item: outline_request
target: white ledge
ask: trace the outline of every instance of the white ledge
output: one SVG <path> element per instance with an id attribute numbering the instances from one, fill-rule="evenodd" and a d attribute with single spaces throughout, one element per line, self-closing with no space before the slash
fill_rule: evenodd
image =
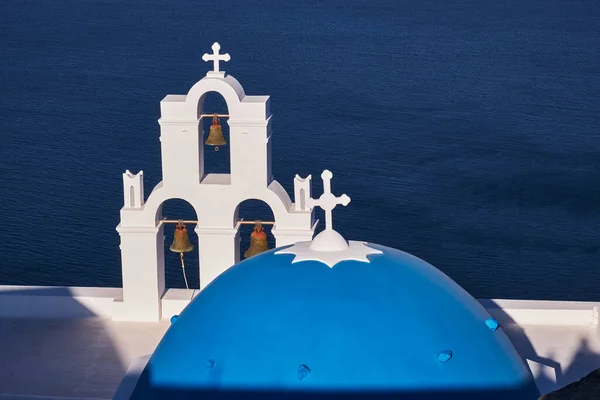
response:
<path id="1" fill-rule="evenodd" d="M 0 285 L 0 318 L 83 318 L 98 317 L 110 319 L 115 315 L 115 309 L 122 300 L 122 289 L 107 287 L 73 287 Z M 190 301 L 200 290 L 194 289 L 180 289 L 172 288 L 167 290 L 162 299 L 163 317 L 167 319 L 174 315 L 178 314 L 188 305 Z"/>
<path id="2" fill-rule="evenodd" d="M 489 300 L 479 300 L 482 305 L 487 309 L 489 313 L 501 323 L 513 323 L 520 325 L 591 326 L 598 326 L 598 311 L 600 307 L 600 303 L 594 302 L 554 301 L 526 300 L 508 300 L 504 299 L 496 300 Z"/>
<path id="3" fill-rule="evenodd" d="M 112 318 L 115 306 L 122 299 L 122 289 L 106 287 L 77 287 L 0 285 L 0 317 L 21 318 L 76 318 L 97 317 Z M 490 299 L 481 299 L 480 302 L 488 311 L 495 318 L 502 324 L 569 326 L 598 326 L 598 313 L 600 302 L 590 302 L 522 300 Z M 167 319 L 174 315 L 179 314 L 200 291 L 196 289 L 172 289 L 167 290 L 162 298 L 163 318 Z"/>
<path id="4" fill-rule="evenodd" d="M 139 380 L 149 360 L 150 356 L 146 355 L 147 356 L 142 356 L 132 361 L 127 370 L 124 377 L 116 391 L 115 395 L 114 395 L 112 400 L 129 400 L 134 391 L 135 387 Z"/>

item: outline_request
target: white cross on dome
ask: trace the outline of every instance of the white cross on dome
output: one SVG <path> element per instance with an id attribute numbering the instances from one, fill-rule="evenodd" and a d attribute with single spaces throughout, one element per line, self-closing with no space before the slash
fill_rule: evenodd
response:
<path id="1" fill-rule="evenodd" d="M 207 62 L 212 61 L 213 63 L 213 71 L 208 71 L 207 76 L 217 75 L 215 76 L 224 76 L 224 71 L 219 71 L 220 61 L 228 62 L 231 58 L 229 53 L 220 54 L 219 51 L 221 48 L 220 44 L 216 41 L 212 46 L 213 54 L 205 53 L 202 57 L 203 61 Z"/>
<path id="2" fill-rule="evenodd" d="M 292 254 L 295 256 L 292 263 L 304 261 L 318 261 L 327 265 L 331 268 L 341 261 L 352 260 L 368 263 L 370 262 L 367 256 L 371 254 L 381 254 L 381 251 L 368 247 L 365 242 L 352 241 L 348 242 L 343 238 L 341 234 L 334 230 L 332 226 L 332 210 L 338 205 L 349 205 L 351 198 L 345 194 L 337 197 L 331 193 L 331 180 L 333 176 L 330 170 L 325 170 L 321 175 L 323 181 L 324 191 L 318 200 L 311 198 L 307 200 L 307 206 L 311 209 L 317 206 L 325 210 L 326 224 L 325 230 L 320 233 L 310 242 L 299 242 L 290 247 L 278 251 L 274 254 Z"/>
<path id="3" fill-rule="evenodd" d="M 312 198 L 308 199 L 306 205 L 311 209 L 317 206 L 321 208 L 325 211 L 326 221 L 326 229 L 328 230 L 333 229 L 332 224 L 332 210 L 338 205 L 347 206 L 351 201 L 350 197 L 345 194 L 337 197 L 331 193 L 331 180 L 333 176 L 332 172 L 325 169 L 321 175 L 323 182 L 324 190 L 323 188 L 324 193 L 316 200 Z"/>

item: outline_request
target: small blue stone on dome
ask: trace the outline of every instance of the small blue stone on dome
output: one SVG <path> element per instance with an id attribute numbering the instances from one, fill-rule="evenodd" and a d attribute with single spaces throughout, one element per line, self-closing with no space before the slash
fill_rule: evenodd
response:
<path id="1" fill-rule="evenodd" d="M 450 350 L 445 350 L 439 353 L 438 352 L 437 358 L 438 362 L 443 363 L 444 363 L 450 359 L 452 358 L 452 351 Z"/>
<path id="2" fill-rule="evenodd" d="M 499 325 L 499 323 L 494 318 L 490 318 L 485 321 L 486 324 L 490 330 L 495 331 L 498 329 Z"/>
<path id="3" fill-rule="evenodd" d="M 171 325 L 172 325 L 176 322 L 177 322 L 179 316 L 177 315 L 175 315 L 171 317 L 170 320 Z"/>
<path id="4" fill-rule="evenodd" d="M 309 367 L 304 364 L 301 364 L 298 368 L 298 373 L 297 371 L 298 377 L 298 379 L 301 381 L 305 379 L 310 373 L 311 371 Z"/>
<path id="5" fill-rule="evenodd" d="M 215 364 L 215 361 L 211 359 L 209 359 L 206 364 L 207 368 L 213 368 Z"/>

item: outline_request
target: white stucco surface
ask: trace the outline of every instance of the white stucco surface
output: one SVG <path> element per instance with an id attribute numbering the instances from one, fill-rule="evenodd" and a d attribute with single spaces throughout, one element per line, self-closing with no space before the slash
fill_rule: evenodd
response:
<path id="1" fill-rule="evenodd" d="M 0 318 L 0 399 L 5 400 L 10 398 L 21 399 L 25 396 L 52 396 L 62 398 L 78 398 L 111 399 L 122 379 L 129 364 L 138 357 L 152 353 L 168 326 L 168 321 L 153 323 L 116 322 L 105 318 L 92 317 L 88 318 Z"/>

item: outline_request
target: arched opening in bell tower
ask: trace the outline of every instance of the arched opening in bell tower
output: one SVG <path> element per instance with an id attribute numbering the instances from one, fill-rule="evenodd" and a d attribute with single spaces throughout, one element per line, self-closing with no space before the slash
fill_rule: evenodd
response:
<path id="1" fill-rule="evenodd" d="M 162 227 L 164 238 L 164 259 L 165 289 L 173 288 L 186 289 L 186 279 L 190 289 L 199 289 L 199 249 L 197 236 L 194 230 L 196 225 L 189 221 L 197 221 L 198 219 L 194 209 L 187 201 L 180 199 L 169 199 L 162 204 L 158 211 L 158 216 L 162 215 L 161 219 L 169 221 L 175 221 L 180 220 L 187 221 L 186 226 L 189 240 L 194 247 L 192 251 L 184 252 L 185 278 L 184 277 L 180 254 L 172 251 L 170 248 L 174 241 L 174 236 L 176 228 L 176 223 L 162 223 Z"/>
<path id="2" fill-rule="evenodd" d="M 241 220 L 245 223 L 239 227 L 240 243 L 240 251 L 239 260 L 245 260 L 244 254 L 248 249 L 250 245 L 250 238 L 254 228 L 254 222 L 257 220 L 262 221 L 264 230 L 267 236 L 267 242 L 269 250 L 275 248 L 275 239 L 271 232 L 275 221 L 273 211 L 267 203 L 261 200 L 253 199 L 249 199 L 240 203 L 235 211 L 234 220 L 236 222 Z"/>
<path id="3" fill-rule="evenodd" d="M 213 114 L 228 115 L 229 111 L 224 97 L 219 92 L 206 92 L 200 99 L 198 105 L 199 125 L 199 129 L 202 135 L 199 145 L 203 147 L 200 154 L 204 154 L 202 162 L 204 162 L 204 176 L 211 174 L 231 174 L 231 149 L 230 131 L 228 123 L 229 117 L 219 117 L 218 123 L 221 129 L 214 129 L 211 135 L 211 127 L 213 124 Z M 227 144 L 219 144 L 220 139 L 224 139 Z M 222 137 L 218 132 L 222 132 Z"/>

